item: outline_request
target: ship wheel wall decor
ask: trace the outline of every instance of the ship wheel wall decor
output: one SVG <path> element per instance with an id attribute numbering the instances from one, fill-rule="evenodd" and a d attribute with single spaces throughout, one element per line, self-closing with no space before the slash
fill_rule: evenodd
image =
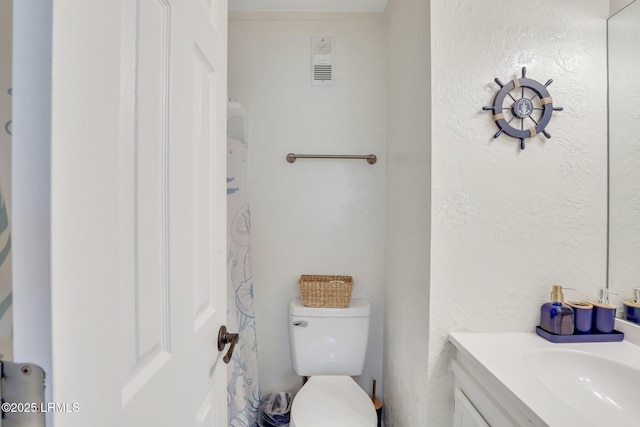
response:
<path id="1" fill-rule="evenodd" d="M 493 111 L 493 119 L 500 130 L 493 137 L 497 138 L 503 133 L 520 140 L 520 148 L 525 149 L 525 139 L 529 138 L 541 133 L 547 138 L 552 137 L 545 129 L 550 121 L 553 111 L 562 111 L 563 107 L 554 107 L 552 98 L 546 88 L 554 81 L 549 79 L 544 85 L 534 80 L 526 78 L 526 67 L 522 67 L 522 78 L 513 80 L 504 84 L 496 77 L 494 81 L 501 87 L 496 95 L 492 106 L 486 106 L 482 109 Z"/>

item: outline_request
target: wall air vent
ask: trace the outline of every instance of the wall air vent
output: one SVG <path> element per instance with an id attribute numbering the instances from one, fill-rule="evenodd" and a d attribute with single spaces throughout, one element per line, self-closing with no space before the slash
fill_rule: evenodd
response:
<path id="1" fill-rule="evenodd" d="M 323 37 L 311 38 L 311 81 L 313 86 L 324 86 L 333 85 L 333 65 L 334 43 L 333 38 Z"/>

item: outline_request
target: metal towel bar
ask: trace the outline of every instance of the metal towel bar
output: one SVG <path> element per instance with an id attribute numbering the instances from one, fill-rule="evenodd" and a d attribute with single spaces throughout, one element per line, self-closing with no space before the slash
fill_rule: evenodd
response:
<path id="1" fill-rule="evenodd" d="M 290 153 L 286 155 L 286 159 L 289 163 L 293 163 L 299 158 L 305 158 L 328 159 L 364 159 L 370 164 L 375 164 L 377 160 L 377 156 L 373 154 L 365 155 L 330 155 L 308 154 L 298 154 Z"/>

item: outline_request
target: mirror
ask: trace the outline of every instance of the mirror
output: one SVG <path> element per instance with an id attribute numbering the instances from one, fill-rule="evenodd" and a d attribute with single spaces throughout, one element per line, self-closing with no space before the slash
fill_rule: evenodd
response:
<path id="1" fill-rule="evenodd" d="M 611 295 L 611 303 L 621 307 L 623 300 L 633 298 L 633 288 L 640 288 L 640 1 L 634 1 L 608 20 L 609 112 L 609 206 L 608 283 L 609 289 L 618 295 Z"/>

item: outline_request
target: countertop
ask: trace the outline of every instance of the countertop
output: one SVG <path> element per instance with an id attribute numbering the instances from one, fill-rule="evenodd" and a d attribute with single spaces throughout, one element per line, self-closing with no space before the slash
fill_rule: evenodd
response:
<path id="1" fill-rule="evenodd" d="M 573 408 L 561 401 L 530 371 L 525 362 L 525 355 L 533 351 L 548 349 L 563 349 L 584 351 L 614 359 L 618 362 L 640 368 L 640 347 L 628 341 L 599 343 L 552 343 L 533 333 L 481 333 L 457 332 L 450 334 L 450 341 L 460 353 L 468 358 L 507 389 L 519 400 L 549 426 L 562 426 L 579 425 L 583 427 L 590 426 L 598 426 L 592 419 L 581 414 L 579 408 Z"/>

